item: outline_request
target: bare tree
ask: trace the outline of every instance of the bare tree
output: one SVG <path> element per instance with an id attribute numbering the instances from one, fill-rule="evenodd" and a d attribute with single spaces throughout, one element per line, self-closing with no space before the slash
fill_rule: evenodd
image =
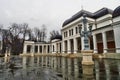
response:
<path id="1" fill-rule="evenodd" d="M 40 42 L 45 41 L 45 40 L 47 36 L 46 34 L 48 33 L 46 32 L 47 30 L 45 25 L 40 26 L 43 28 L 39 29 L 40 28 L 36 27 L 34 29 L 35 40 Z"/>
<path id="2" fill-rule="evenodd" d="M 54 30 L 50 32 L 50 40 L 53 40 L 51 39 L 58 35 L 60 35 L 59 31 L 55 30 Z"/>
<path id="3" fill-rule="evenodd" d="M 46 25 L 43 24 L 42 27 L 41 32 L 42 30 L 42 41 L 46 41 L 45 40 L 47 36 L 47 30 Z"/>
<path id="4" fill-rule="evenodd" d="M 40 29 L 37 27 L 36 28 L 35 26 L 34 31 L 35 40 L 38 41 L 38 38 Z"/>
<path id="5" fill-rule="evenodd" d="M 33 30 L 30 28 L 28 30 L 28 35 L 29 39 L 27 40 L 34 40 Z"/>
<path id="6" fill-rule="evenodd" d="M 23 39 L 24 41 L 26 36 L 29 32 L 29 28 L 27 23 L 20 24 L 22 25 L 22 31 Z"/>

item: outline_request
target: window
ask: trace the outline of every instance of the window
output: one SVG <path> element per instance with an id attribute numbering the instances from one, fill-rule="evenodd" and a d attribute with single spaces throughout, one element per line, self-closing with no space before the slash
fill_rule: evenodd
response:
<path id="1" fill-rule="evenodd" d="M 54 44 L 53 46 L 53 53 L 54 51 Z"/>
<path id="2" fill-rule="evenodd" d="M 71 36 L 71 30 L 69 30 L 69 36 Z"/>
<path id="3" fill-rule="evenodd" d="M 71 35 L 73 35 L 73 29 L 71 29 Z"/>
<path id="4" fill-rule="evenodd" d="M 66 33 L 66 38 L 68 34 L 67 35 L 67 30 Z"/>
<path id="5" fill-rule="evenodd" d="M 65 31 L 64 34 L 64 39 L 66 36 L 65 35 Z"/>

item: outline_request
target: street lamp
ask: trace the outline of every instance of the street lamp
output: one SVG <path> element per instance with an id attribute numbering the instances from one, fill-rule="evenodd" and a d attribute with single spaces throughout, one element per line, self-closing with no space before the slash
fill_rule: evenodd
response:
<path id="1" fill-rule="evenodd" d="M 82 26 L 80 24 L 78 25 L 80 30 L 80 36 L 83 37 L 84 37 L 84 50 L 90 50 L 89 41 L 89 37 L 91 36 L 92 32 L 92 27 L 93 23 L 90 23 L 88 28 L 89 30 L 88 32 L 87 29 L 87 24 L 88 20 L 86 18 L 86 14 L 83 14 L 83 27 L 84 25 L 83 30 L 82 32 Z"/>

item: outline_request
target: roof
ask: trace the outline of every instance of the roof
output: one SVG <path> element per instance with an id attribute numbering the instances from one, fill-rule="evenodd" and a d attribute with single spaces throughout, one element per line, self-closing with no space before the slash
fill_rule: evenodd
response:
<path id="1" fill-rule="evenodd" d="M 107 8 L 103 8 L 99 10 L 94 13 L 94 19 L 96 19 L 103 16 L 107 14 L 112 14 L 113 12 L 113 10 Z"/>
<path id="2" fill-rule="evenodd" d="M 114 10 L 113 14 L 113 18 L 119 16 L 120 16 L 120 6 L 119 6 Z"/>
<path id="3" fill-rule="evenodd" d="M 64 26 L 77 19 L 81 17 L 82 16 L 84 15 L 82 14 L 86 14 L 88 18 L 89 17 L 92 18 L 93 17 L 93 13 L 83 10 L 80 11 L 74 15 L 70 18 L 65 21 L 62 26 Z"/>
<path id="4" fill-rule="evenodd" d="M 53 37 L 52 36 L 51 40 L 58 39 L 62 40 L 62 35 L 57 35 Z"/>
<path id="5" fill-rule="evenodd" d="M 82 10 L 77 13 L 70 18 L 65 21 L 64 22 L 62 26 L 63 27 L 73 21 L 81 17 L 82 16 L 84 15 L 82 14 L 86 14 L 88 18 L 89 17 L 95 19 L 96 19 L 107 14 L 112 14 L 114 12 L 110 9 L 106 8 L 103 8 L 99 10 L 94 13 L 92 13 L 88 11 Z"/>

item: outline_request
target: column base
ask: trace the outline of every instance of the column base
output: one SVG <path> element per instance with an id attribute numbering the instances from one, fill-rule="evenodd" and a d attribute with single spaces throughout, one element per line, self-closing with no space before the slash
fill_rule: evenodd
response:
<path id="1" fill-rule="evenodd" d="M 5 53 L 5 57 L 8 57 L 8 55 L 9 54 Z"/>
<path id="2" fill-rule="evenodd" d="M 34 53 L 31 53 L 31 56 L 34 56 Z"/>
<path id="3" fill-rule="evenodd" d="M 74 51 L 74 53 L 77 53 L 77 51 Z"/>
<path id="4" fill-rule="evenodd" d="M 107 53 L 107 50 L 104 50 L 104 53 Z"/>
<path id="5" fill-rule="evenodd" d="M 93 52 L 93 50 L 83 50 L 81 51 L 83 56 L 82 63 L 82 65 L 93 65 L 94 63 L 92 59 L 94 58 L 92 58 Z"/>

